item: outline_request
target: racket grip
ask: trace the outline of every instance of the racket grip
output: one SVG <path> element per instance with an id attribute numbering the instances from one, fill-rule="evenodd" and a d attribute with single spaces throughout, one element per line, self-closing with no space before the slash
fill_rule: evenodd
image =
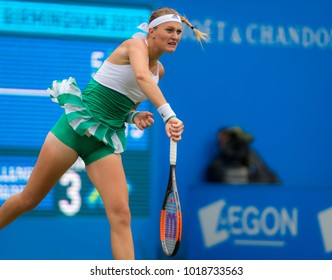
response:
<path id="1" fill-rule="evenodd" d="M 170 163 L 171 165 L 175 165 L 176 164 L 177 156 L 177 142 L 176 142 L 171 139 L 170 140 Z"/>

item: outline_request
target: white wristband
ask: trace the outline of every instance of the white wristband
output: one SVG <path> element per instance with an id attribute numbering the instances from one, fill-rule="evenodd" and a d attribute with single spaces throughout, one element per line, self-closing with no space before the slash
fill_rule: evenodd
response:
<path id="1" fill-rule="evenodd" d="M 134 123 L 134 119 L 135 115 L 139 113 L 139 111 L 133 111 L 129 112 L 129 113 L 126 119 L 126 122 L 132 124 Z"/>
<path id="2" fill-rule="evenodd" d="M 166 103 L 157 108 L 157 110 L 163 119 L 164 122 L 166 123 L 171 117 L 175 117 L 176 115 L 175 113 L 171 108 L 169 104 L 170 103 Z"/>

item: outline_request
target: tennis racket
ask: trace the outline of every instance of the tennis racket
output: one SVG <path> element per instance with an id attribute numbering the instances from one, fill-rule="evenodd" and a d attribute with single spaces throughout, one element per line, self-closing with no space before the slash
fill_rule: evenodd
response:
<path id="1" fill-rule="evenodd" d="M 177 188 L 176 177 L 176 170 L 177 148 L 177 143 L 170 139 L 170 171 L 169 176 L 168 183 L 162 207 L 160 219 L 160 236 L 162 248 L 164 253 L 168 256 L 175 256 L 179 248 L 180 243 L 182 234 L 182 217 L 179 197 Z"/>

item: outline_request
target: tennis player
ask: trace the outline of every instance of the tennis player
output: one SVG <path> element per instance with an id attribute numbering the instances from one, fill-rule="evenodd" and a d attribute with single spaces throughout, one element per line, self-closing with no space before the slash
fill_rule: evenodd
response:
<path id="1" fill-rule="evenodd" d="M 164 68 L 158 60 L 163 53 L 174 53 L 181 38 L 182 28 L 182 22 L 191 27 L 195 33 L 199 42 L 208 40 L 208 35 L 194 28 L 187 18 L 180 16 L 178 12 L 169 8 L 160 8 L 152 13 L 148 23 L 143 23 L 138 27 L 146 33 L 137 33 L 131 38 L 123 42 L 105 61 L 86 87 L 83 92 L 77 87 L 74 77 L 61 81 L 54 81 L 48 90 L 53 100 L 64 108 L 64 112 L 47 136 L 41 150 L 37 161 L 26 186 L 22 192 L 11 197 L 0 207 L 0 229 L 4 228 L 22 214 L 36 207 L 66 171 L 74 164 L 78 157 L 82 158 L 85 163 L 87 173 L 91 181 L 98 191 L 103 201 L 107 217 L 111 226 L 111 243 L 113 258 L 127 260 L 135 258 L 131 227 L 131 215 L 129 207 L 127 184 L 120 154 L 126 150 L 125 127 L 125 122 L 134 124 L 141 130 L 148 128 L 154 123 L 153 114 L 147 111 L 136 111 L 138 104 L 148 98 L 156 108 L 165 123 L 166 134 L 176 142 L 180 141 L 184 128 L 183 122 L 177 117 L 158 86 L 159 79 L 164 75 Z"/>

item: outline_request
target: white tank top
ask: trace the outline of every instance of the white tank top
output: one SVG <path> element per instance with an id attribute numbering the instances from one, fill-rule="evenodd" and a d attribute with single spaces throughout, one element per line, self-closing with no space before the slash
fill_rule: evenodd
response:
<path id="1" fill-rule="evenodd" d="M 136 103 L 146 100 L 147 98 L 138 85 L 135 78 L 134 72 L 131 65 L 118 65 L 105 61 L 93 77 L 95 81 L 96 81 L 104 86 L 114 90 L 126 96 Z M 150 70 L 150 75 L 155 83 L 158 84 L 159 80 L 159 62 L 157 62 L 156 76 Z"/>

